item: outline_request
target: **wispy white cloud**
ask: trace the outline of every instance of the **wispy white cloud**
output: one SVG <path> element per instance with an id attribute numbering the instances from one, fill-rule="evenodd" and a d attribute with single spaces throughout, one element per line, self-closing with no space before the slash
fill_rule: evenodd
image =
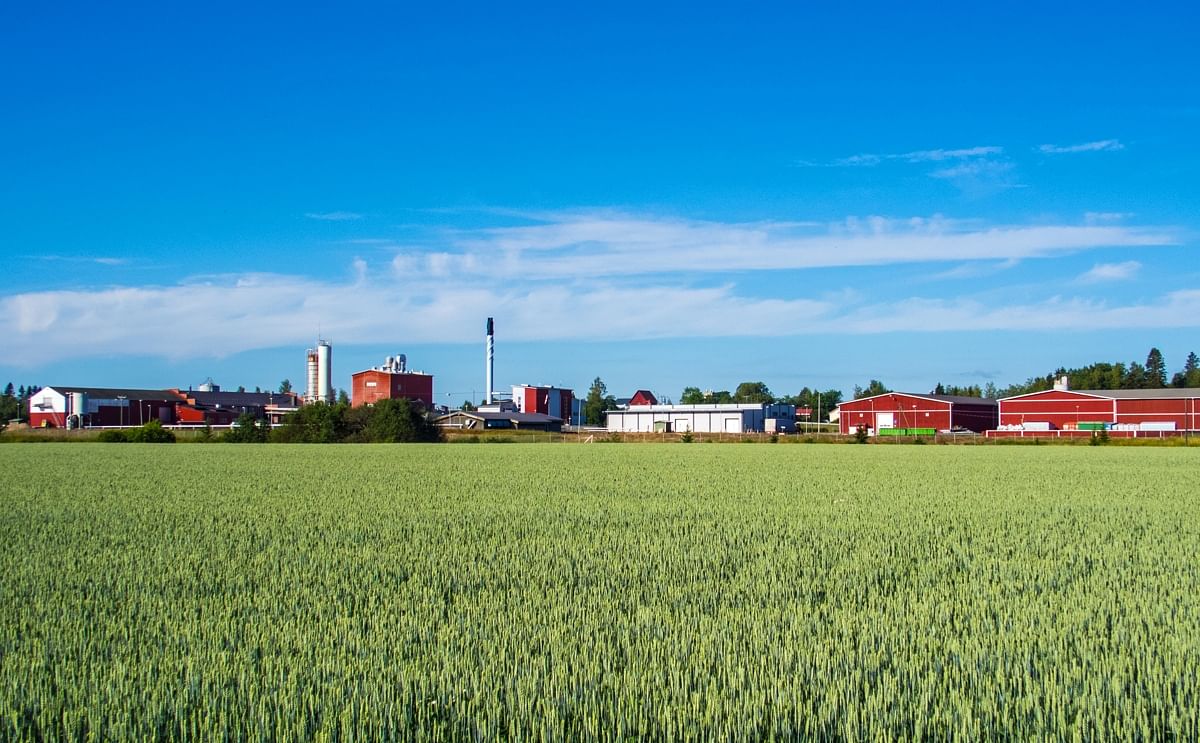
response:
<path id="1" fill-rule="evenodd" d="M 998 146 L 977 146 L 968 148 L 919 150 L 902 153 L 883 154 L 863 153 L 833 161 L 830 165 L 837 166 L 874 166 L 886 161 L 901 161 L 911 163 L 938 162 L 1003 155 L 1004 149 Z"/>
<path id="2" fill-rule="evenodd" d="M 1179 240 L 1170 228 L 1143 228 L 1121 225 L 1083 225 L 987 226 L 941 218 L 892 219 L 881 217 L 854 218 L 817 227 L 806 223 L 774 222 L 734 223 L 648 217 L 621 213 L 593 211 L 530 215 L 538 220 L 535 224 L 464 231 L 448 235 L 444 245 L 431 251 L 402 251 L 393 266 L 403 274 L 425 274 L 432 277 L 467 276 L 526 280 L 649 275 L 685 272 L 695 274 L 952 261 L 971 261 L 1039 258 L 1104 247 L 1144 247 L 1175 244 Z"/>
<path id="3" fill-rule="evenodd" d="M 1200 289 L 1188 289 L 1170 293 L 1154 301 L 1144 303 L 1116 304 L 1085 298 L 1053 297 L 1037 303 L 1008 305 L 998 305 L 965 299 L 937 299 L 913 298 L 890 304 L 870 306 L 852 312 L 833 322 L 844 332 L 856 333 L 982 331 L 1076 331 L 1139 328 L 1200 328 Z"/>
<path id="4" fill-rule="evenodd" d="M 74 263 L 91 263 L 108 266 L 112 266 L 125 265 L 129 263 L 129 259 L 116 257 L 102 256 L 74 256 L 52 255 L 39 255 L 35 258 L 46 261 L 58 261 Z"/>
<path id="5" fill-rule="evenodd" d="M 929 276 L 929 281 L 952 280 L 959 280 L 969 278 L 977 278 L 995 274 L 1015 267 L 1021 264 L 1016 258 L 997 262 L 987 262 L 981 261 L 965 263 L 950 269 L 933 274 Z"/>
<path id="6" fill-rule="evenodd" d="M 1090 224 L 1105 224 L 1124 221 L 1134 216 L 1131 212 L 1097 212 L 1089 211 L 1084 214 L 1085 223 Z"/>
<path id="7" fill-rule="evenodd" d="M 1086 284 L 1128 280 L 1134 278 L 1143 265 L 1137 261 L 1131 260 L 1126 262 L 1097 264 L 1078 278 L 1076 282 Z"/>
<path id="8" fill-rule="evenodd" d="M 8 362 L 19 365 L 110 354 L 114 348 L 138 347 L 143 353 L 171 358 L 218 357 L 245 351 L 307 342 L 310 329 L 319 325 L 335 343 L 422 343 L 471 342 L 480 316 L 502 316 L 506 337 L 515 340 L 599 340 L 729 336 L 795 336 L 819 327 L 822 333 L 871 334 L 898 332 L 1088 330 L 1118 328 L 1200 327 L 1200 289 L 1177 291 L 1150 302 L 1118 304 L 1077 297 L 1051 297 L 1039 302 L 1005 305 L 968 298 L 912 297 L 866 304 L 856 297 L 766 298 L 741 295 L 733 284 L 699 288 L 669 283 L 632 287 L 606 281 L 520 285 L 471 285 L 398 281 L 381 278 L 339 283 L 279 275 L 244 275 L 162 287 L 29 292 L 0 299 L 0 331 L 5 337 Z M 57 339 L 53 345 L 43 342 L 49 332 Z"/>
<path id="9" fill-rule="evenodd" d="M 334 211 L 330 212 L 310 212 L 305 214 L 306 218 L 323 221 L 352 221 L 362 219 L 364 215 L 355 212 L 343 211 Z"/>
<path id="10" fill-rule="evenodd" d="M 464 342 L 474 339 L 479 317 L 503 313 L 506 337 L 515 340 L 598 339 L 787 334 L 824 314 L 828 308 L 823 301 L 806 299 L 763 299 L 739 296 L 731 285 L 697 288 L 665 284 L 646 289 L 603 283 L 586 286 L 539 285 L 516 287 L 487 287 L 390 281 L 335 283 L 282 275 L 246 275 L 164 287 L 31 292 L 0 299 L 0 330 L 6 338 L 7 362 L 19 365 L 107 354 L 134 341 L 144 353 L 172 358 L 224 356 L 248 350 L 305 342 L 311 328 L 319 326 L 334 342 Z M 46 332 L 54 333 L 56 344 L 44 343 Z"/>
<path id="11" fill-rule="evenodd" d="M 1015 174 L 1015 164 L 1004 156 L 1005 150 L 999 146 L 976 146 L 967 148 L 945 148 L 883 154 L 863 153 L 821 164 L 806 162 L 796 163 L 805 166 L 820 165 L 824 167 L 872 167 L 888 162 L 901 162 L 911 164 L 930 164 L 936 167 L 927 173 L 930 177 L 950 182 L 968 195 L 981 195 L 1019 186 Z"/>
<path id="12" fill-rule="evenodd" d="M 1071 145 L 1065 145 L 1045 144 L 1041 145 L 1036 149 L 1045 154 L 1068 154 L 1088 152 L 1111 151 L 1116 151 L 1124 149 L 1124 145 L 1116 139 L 1101 140 Z"/>
<path id="13" fill-rule="evenodd" d="M 935 178 L 950 179 L 992 177 L 1005 175 L 1012 171 L 1015 165 L 1008 161 L 974 160 L 931 171 L 930 176 Z"/>
<path id="14" fill-rule="evenodd" d="M 983 157 L 1003 154 L 1003 148 L 998 146 L 978 146 L 964 149 L 941 149 L 917 151 L 889 157 L 896 159 L 903 159 L 909 162 L 938 162 L 948 160 Z"/>
<path id="15" fill-rule="evenodd" d="M 763 296 L 754 273 L 820 267 L 956 262 L 962 271 L 997 271 L 1021 261 L 1109 247 L 1142 248 L 1177 243 L 1174 229 L 1115 224 L 1007 226 L 941 218 L 852 218 L 825 225 L 779 221 L 735 223 L 665 218 L 595 210 L 522 215 L 529 224 L 448 232 L 433 245 L 397 252 L 386 266 L 356 257 L 341 281 L 271 273 L 197 277 L 166 286 L 34 291 L 0 297 L 0 336 L 5 339 L 6 359 L 15 366 L 110 354 L 114 348 L 136 347 L 145 353 L 172 358 L 228 355 L 248 350 L 304 343 L 317 325 L 337 343 L 466 342 L 475 338 L 479 316 L 503 315 L 506 337 L 516 340 L 562 340 L 803 334 L 808 327 L 836 333 L 867 333 L 911 330 L 1073 327 L 1200 326 L 1200 290 L 1176 293 L 1148 305 L 1109 305 L 1082 298 L 1050 298 L 1041 303 L 1005 307 L 972 299 L 900 297 L 872 305 L 873 292 L 826 290 Z"/>

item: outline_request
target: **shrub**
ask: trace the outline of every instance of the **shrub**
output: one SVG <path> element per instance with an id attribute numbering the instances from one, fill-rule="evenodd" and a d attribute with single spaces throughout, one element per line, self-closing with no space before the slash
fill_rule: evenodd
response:
<path id="1" fill-rule="evenodd" d="M 138 428 L 130 430 L 126 433 L 126 437 L 130 442 L 141 443 L 174 443 L 176 440 L 175 434 L 169 430 L 165 429 L 159 421 L 155 420 L 149 422 Z"/>
<path id="2" fill-rule="evenodd" d="M 124 431 L 116 429 L 108 429 L 100 432 L 97 438 L 98 442 L 111 443 L 125 443 L 129 441 Z"/>
<path id="3" fill-rule="evenodd" d="M 265 421 L 258 421 L 252 413 L 243 413 L 237 420 L 232 428 L 223 435 L 222 440 L 228 443 L 265 443 L 270 432 L 269 424 Z"/>
<path id="4" fill-rule="evenodd" d="M 864 444 L 868 443 L 869 435 L 865 426 L 860 425 L 856 429 L 854 435 L 855 444 Z"/>
<path id="5" fill-rule="evenodd" d="M 694 439 L 693 435 L 690 429 L 684 432 L 680 438 L 681 443 L 693 443 Z"/>
<path id="6" fill-rule="evenodd" d="M 378 443 L 426 442 L 435 442 L 441 440 L 441 430 L 427 418 L 421 405 L 411 403 L 406 399 L 391 399 L 377 401 L 372 408 L 363 430 L 363 437 L 368 441 Z"/>

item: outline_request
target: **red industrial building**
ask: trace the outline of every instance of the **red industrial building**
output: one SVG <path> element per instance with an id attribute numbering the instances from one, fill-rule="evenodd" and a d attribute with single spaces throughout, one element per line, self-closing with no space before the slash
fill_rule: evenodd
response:
<path id="1" fill-rule="evenodd" d="M 402 354 L 394 357 L 387 357 L 383 365 L 359 372 L 352 375 L 352 406 L 357 407 L 371 405 L 380 400 L 389 399 L 406 399 L 430 407 L 434 404 L 433 376 L 419 371 L 411 371 L 407 369 L 406 357 Z"/>
<path id="2" fill-rule="evenodd" d="M 35 427 L 136 427 L 154 420 L 170 426 L 205 425 L 229 425 L 242 414 L 248 412 L 277 424 L 286 413 L 298 409 L 298 395 L 290 393 L 223 392 L 214 387 L 202 390 L 111 388 L 57 386 L 43 388 L 29 398 L 30 426 Z"/>
<path id="3" fill-rule="evenodd" d="M 997 401 L 989 399 L 948 395 L 891 392 L 841 403 L 838 407 L 840 431 L 843 435 L 852 434 L 861 426 L 873 435 L 898 431 L 927 433 L 943 431 L 964 430 L 980 432 L 995 428 L 998 418 Z"/>
<path id="4" fill-rule="evenodd" d="M 1099 430 L 1105 430 L 1113 437 L 1168 436 L 1190 431 L 1200 431 L 1200 388 L 1133 389 L 1129 390 L 1069 390 L 1063 382 L 1054 389 L 1006 398 L 999 401 L 999 417 L 998 430 L 989 432 L 988 436 L 999 437 L 1027 436 L 1089 437 Z"/>
<path id="5" fill-rule="evenodd" d="M 555 417 L 567 422 L 571 419 L 573 398 L 573 390 L 548 386 L 515 385 L 513 389 L 512 399 L 520 413 L 535 413 Z"/>

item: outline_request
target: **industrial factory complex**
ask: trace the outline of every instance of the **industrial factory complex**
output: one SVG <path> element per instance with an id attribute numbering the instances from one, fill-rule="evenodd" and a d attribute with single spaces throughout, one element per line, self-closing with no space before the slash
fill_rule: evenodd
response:
<path id="1" fill-rule="evenodd" d="M 277 425 L 287 413 L 296 411 L 302 402 L 300 396 L 291 393 L 253 392 L 225 392 L 215 385 L 205 385 L 196 390 L 164 389 L 131 389 L 66 386 L 44 387 L 29 398 L 29 423 L 33 427 L 80 428 L 137 427 L 154 420 L 168 426 L 229 426 L 243 414 L 248 413 Z"/>
<path id="2" fill-rule="evenodd" d="M 1055 382 L 1053 389 L 998 399 L 935 394 L 888 392 L 841 403 L 830 415 L 843 436 L 858 433 L 879 437 L 932 436 L 945 433 L 981 434 L 991 438 L 1088 437 L 1101 433 L 1114 438 L 1165 437 L 1200 430 L 1200 388 L 1175 388 L 1116 390 L 1071 390 L 1065 376 Z M 172 427 L 229 426 L 246 413 L 275 425 L 307 403 L 335 403 L 331 343 L 321 340 L 306 352 L 305 393 L 224 391 L 210 380 L 196 389 L 142 389 L 57 385 L 42 388 L 28 398 L 31 427 L 78 428 L 135 427 L 153 421 Z M 582 424 L 581 403 L 569 388 L 520 384 L 503 394 L 494 390 L 495 321 L 488 317 L 485 338 L 485 393 L 478 409 L 449 410 L 435 405 L 434 375 L 410 368 L 405 354 L 388 355 L 381 365 L 351 373 L 351 404 L 356 407 L 375 405 L 384 400 L 405 400 L 429 411 L 435 424 L 446 429 L 473 432 L 501 429 L 556 431 Z M 613 433 L 786 434 L 797 431 L 797 407 L 781 403 L 661 404 L 648 390 L 639 390 L 623 404 L 605 413 L 604 429 Z"/>

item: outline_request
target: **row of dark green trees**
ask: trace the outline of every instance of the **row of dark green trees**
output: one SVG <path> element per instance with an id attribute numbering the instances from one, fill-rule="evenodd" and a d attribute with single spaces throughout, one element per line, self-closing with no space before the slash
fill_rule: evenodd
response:
<path id="1" fill-rule="evenodd" d="M 404 399 L 379 400 L 371 406 L 352 407 L 344 402 L 333 404 L 315 403 L 302 406 L 299 410 L 286 416 L 282 426 L 270 430 L 260 421 L 252 428 L 241 421 L 229 432 L 244 431 L 249 442 L 308 443 L 396 443 L 441 441 L 441 430 L 432 422 L 423 406 Z"/>
<path id="2" fill-rule="evenodd" d="M 684 388 L 678 402 L 685 405 L 744 403 L 756 404 L 763 403 L 783 403 L 813 410 L 811 420 L 828 420 L 829 414 L 842 400 L 842 391 L 834 389 L 822 391 L 805 387 L 795 395 L 776 395 L 762 381 L 749 381 L 739 384 L 733 392 L 727 390 L 711 391 L 702 391 L 697 387 L 690 386 Z M 594 381 L 583 404 L 583 417 L 586 425 L 604 425 L 603 412 L 617 408 L 617 399 L 608 394 L 606 386 L 598 376 Z M 663 404 L 672 404 L 668 397 L 658 400 Z"/>
<path id="3" fill-rule="evenodd" d="M 431 442 L 441 441 L 441 432 L 429 419 L 423 407 L 405 400 L 382 400 L 369 407 L 352 407 L 347 403 L 326 404 L 320 403 L 308 404 L 286 417 L 279 428 L 271 428 L 267 422 L 249 413 L 242 415 L 230 429 L 217 433 L 206 426 L 196 440 L 229 443 L 386 443 Z M 124 430 L 103 430 L 99 440 L 106 442 L 170 443 L 176 440 L 175 435 L 155 420 L 139 428 Z"/>
<path id="4" fill-rule="evenodd" d="M 1046 375 L 1031 377 L 1026 381 L 999 388 L 992 381 L 984 385 L 949 386 L 938 383 L 931 393 L 998 399 L 1052 389 L 1057 380 L 1066 375 L 1071 389 L 1082 390 L 1151 389 L 1176 388 L 1200 388 L 1200 359 L 1195 352 L 1189 353 L 1181 369 L 1168 377 L 1169 371 L 1160 349 L 1150 348 L 1145 364 L 1135 361 L 1126 364 L 1122 362 L 1099 362 L 1077 368 L 1060 368 Z M 871 380 L 866 387 L 854 387 L 854 399 L 881 394 L 891 391 L 887 386 L 877 380 Z"/>

